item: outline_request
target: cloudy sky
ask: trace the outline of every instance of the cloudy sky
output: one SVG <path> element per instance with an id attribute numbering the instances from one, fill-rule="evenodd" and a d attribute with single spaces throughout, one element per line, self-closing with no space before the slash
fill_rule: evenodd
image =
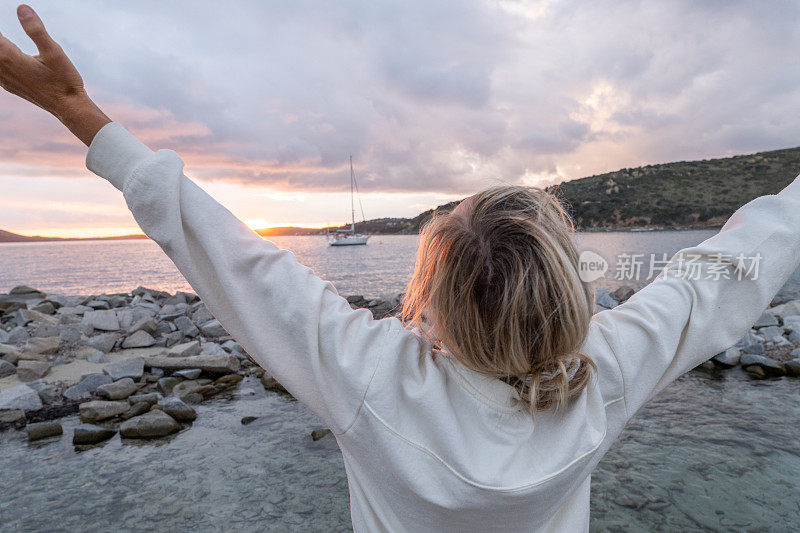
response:
<path id="1" fill-rule="evenodd" d="M 32 4 L 83 75 L 88 91 L 111 118 L 124 125 L 152 148 L 172 148 L 184 158 L 187 174 L 253 227 L 342 223 L 349 216 L 347 156 L 353 154 L 367 218 L 409 215 L 497 183 L 543 185 L 640 164 L 715 157 L 800 145 L 800 6 L 797 2 L 673 1 L 439 1 L 247 2 L 243 1 L 121 2 L 31 0 Z M 0 96 L 0 228 L 29 235 L 105 235 L 138 232 L 119 192 L 84 168 L 85 147 L 48 114 L 4 92 Z M 17 24 L 14 1 L 0 3 L 0 30 L 29 54 L 35 49 Z"/>

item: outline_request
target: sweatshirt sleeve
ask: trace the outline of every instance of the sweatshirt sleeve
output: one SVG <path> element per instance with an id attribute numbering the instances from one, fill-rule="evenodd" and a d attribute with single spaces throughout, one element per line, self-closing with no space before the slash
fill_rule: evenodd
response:
<path id="1" fill-rule="evenodd" d="M 353 310 L 328 282 L 321 280 L 308 268 L 297 263 L 293 254 L 262 238 L 183 174 L 183 161 L 173 150 L 152 151 L 118 123 L 112 122 L 104 126 L 93 139 L 86 157 L 86 167 L 121 190 L 128 207 L 143 231 L 162 248 L 217 319 L 257 362 L 271 374 L 296 398 L 305 404 L 335 432 L 344 432 L 354 420 L 386 344 L 385 337 L 399 326 L 396 319 L 374 320 L 369 310 Z"/>
<path id="2" fill-rule="evenodd" d="M 800 263 L 800 176 L 776 194 L 759 197 L 739 208 L 727 221 L 718 234 L 693 247 L 686 248 L 676 253 L 654 281 L 617 307 L 596 314 L 593 319 L 605 332 L 621 370 L 627 416 L 631 417 L 651 398 L 679 376 L 733 345 L 745 335 Z"/>

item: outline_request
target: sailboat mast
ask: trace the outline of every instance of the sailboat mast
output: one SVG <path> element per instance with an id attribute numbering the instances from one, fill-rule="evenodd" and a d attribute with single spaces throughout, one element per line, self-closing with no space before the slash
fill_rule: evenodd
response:
<path id="1" fill-rule="evenodd" d="M 350 155 L 350 169 L 351 173 L 350 177 L 351 199 L 351 213 L 352 217 L 351 228 L 352 233 L 355 234 L 355 220 L 354 197 L 354 173 L 352 159 L 352 155 Z"/>

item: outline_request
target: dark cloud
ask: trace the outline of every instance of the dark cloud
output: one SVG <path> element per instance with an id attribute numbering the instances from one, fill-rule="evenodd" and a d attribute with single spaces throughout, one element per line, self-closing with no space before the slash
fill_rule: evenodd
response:
<path id="1" fill-rule="evenodd" d="M 796 2 L 565 2 L 466 1 L 370 2 L 205 2 L 67 3 L 42 1 L 36 6 L 83 74 L 92 94 L 120 121 L 155 147 L 175 148 L 198 177 L 274 187 L 325 191 L 342 189 L 348 154 L 354 155 L 365 190 L 467 193 L 499 179 L 508 182 L 545 183 L 643 163 L 716 156 L 788 146 L 800 142 L 800 68 L 795 57 L 800 41 L 800 8 Z M 11 143 L 1 153 L 5 161 L 31 163 L 31 153 L 56 152 L 76 157 L 52 124 L 41 124 L 31 144 Z M 35 111 L 3 95 L 0 104 L 23 108 L 0 121 L 0 134 L 7 135 Z M 21 43 L 20 31 L 3 31 Z"/>

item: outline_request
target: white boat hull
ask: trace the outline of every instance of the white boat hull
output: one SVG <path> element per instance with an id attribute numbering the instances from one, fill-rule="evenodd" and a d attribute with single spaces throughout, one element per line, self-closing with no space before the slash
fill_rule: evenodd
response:
<path id="1" fill-rule="evenodd" d="M 370 236 L 357 234 L 355 235 L 331 236 L 327 239 L 330 246 L 335 246 L 366 245 L 369 237 Z"/>

